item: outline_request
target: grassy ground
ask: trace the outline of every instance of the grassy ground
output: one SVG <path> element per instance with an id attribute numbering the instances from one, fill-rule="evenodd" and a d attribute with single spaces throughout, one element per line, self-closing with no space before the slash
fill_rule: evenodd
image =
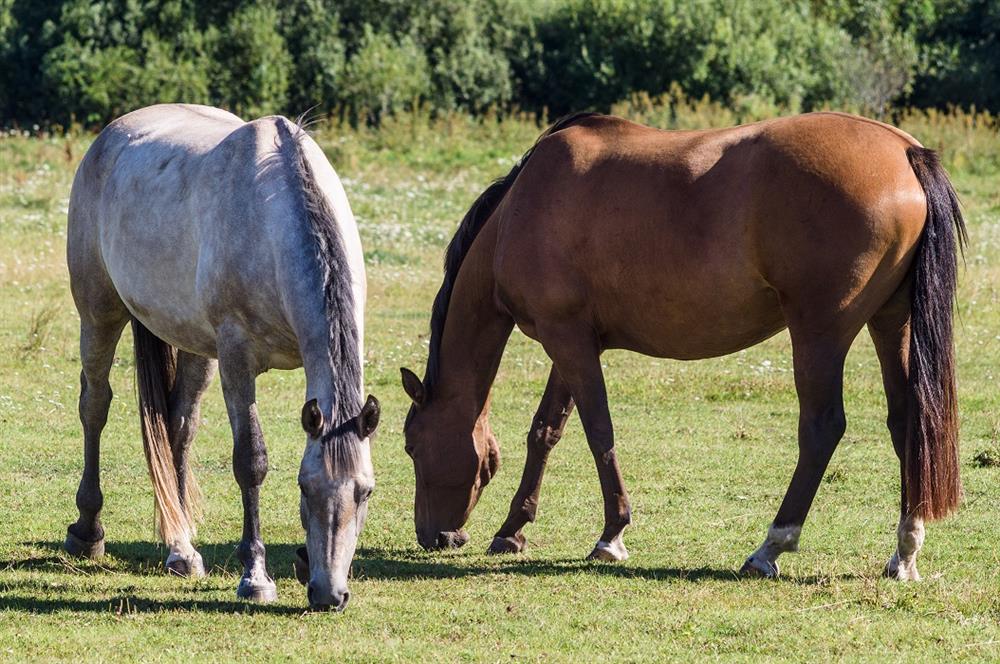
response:
<path id="1" fill-rule="evenodd" d="M 91 138 L 7 137 L 0 139 L 0 548 L 0 659 L 276 659 L 443 660 L 716 659 L 983 660 L 1000 658 L 1000 467 L 1000 365 L 1000 195 L 995 187 L 1000 146 L 994 131 L 962 120 L 919 117 L 907 122 L 928 144 L 944 146 L 968 215 L 971 242 L 961 288 L 958 338 L 965 504 L 958 516 L 931 526 L 920 562 L 925 581 L 899 585 L 878 576 L 894 545 L 898 468 L 884 425 L 884 400 L 871 342 L 862 334 L 848 359 L 846 398 L 849 425 L 803 533 L 801 554 L 783 556 L 781 581 L 739 580 L 734 573 L 765 533 L 796 462 L 796 411 L 787 334 L 726 358 L 695 363 L 662 361 L 624 353 L 609 353 L 606 361 L 621 462 L 634 502 L 634 524 L 625 534 L 633 558 L 620 566 L 583 562 L 602 525 L 600 494 L 589 451 L 575 416 L 551 461 L 537 524 L 528 527 L 529 551 L 517 559 L 488 557 L 483 552 L 507 510 L 523 463 L 525 431 L 546 379 L 547 363 L 540 349 L 516 333 L 504 359 L 494 398 L 494 422 L 505 460 L 470 522 L 471 543 L 461 551 L 430 554 L 417 550 L 412 527 L 412 467 L 404 453 L 401 429 L 407 401 L 398 383 L 398 366 L 424 367 L 427 319 L 444 246 L 469 202 L 531 143 L 539 129 L 525 120 L 477 126 L 458 118 L 433 125 L 406 121 L 378 133 L 325 131 L 320 139 L 343 178 L 360 224 L 369 270 L 367 383 L 383 404 L 382 427 L 374 448 L 378 486 L 355 563 L 351 607 L 342 615 L 305 613 L 305 593 L 292 578 L 291 557 L 301 540 L 295 479 L 303 440 L 298 419 L 304 388 L 302 372 L 274 372 L 259 379 L 259 402 L 272 465 L 262 496 L 263 529 L 280 601 L 255 607 L 234 600 L 239 568 L 233 553 L 240 531 L 239 493 L 230 468 L 230 435 L 218 386 L 209 391 L 194 460 L 208 502 L 198 544 L 211 573 L 203 581 L 168 578 L 160 571 L 165 552 L 154 543 L 151 496 L 139 440 L 128 332 L 111 375 L 116 393 L 103 443 L 103 478 L 108 557 L 98 563 L 70 560 L 60 551 L 66 525 L 76 517 L 73 499 L 82 466 L 81 433 L 75 410 L 78 391 L 77 317 L 68 292 L 64 255 L 66 206 L 73 170 Z"/>

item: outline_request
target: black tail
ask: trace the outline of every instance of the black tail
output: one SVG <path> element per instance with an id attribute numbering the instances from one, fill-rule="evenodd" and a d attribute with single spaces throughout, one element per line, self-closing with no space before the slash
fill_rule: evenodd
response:
<path id="1" fill-rule="evenodd" d="M 437 380 L 439 350 L 446 316 L 455 281 L 465 257 L 482 228 L 513 184 L 539 143 L 547 136 L 599 114 L 587 112 L 581 112 L 562 117 L 549 127 L 515 165 L 507 175 L 494 181 L 475 201 L 461 222 L 458 229 L 447 247 L 444 264 L 444 278 L 432 308 L 430 347 L 427 369 L 424 379 L 425 389 L 430 390 Z"/>
<path id="2" fill-rule="evenodd" d="M 935 151 L 912 146 L 906 153 L 912 168 L 925 193 L 927 212 L 925 227 L 915 255 L 911 308 L 909 363 L 909 415 L 905 460 L 905 487 L 907 512 L 930 520 L 946 516 L 957 508 L 961 495 L 958 454 L 958 422 L 953 331 L 953 315 L 956 291 L 959 252 L 967 243 L 967 235 L 957 196 Z"/>
<path id="3" fill-rule="evenodd" d="M 162 540 L 169 545 L 179 540 L 188 539 L 194 534 L 194 520 L 190 503 L 199 495 L 193 484 L 189 488 L 187 505 L 182 505 L 178 488 L 178 480 L 169 433 L 169 397 L 176 375 L 176 349 L 155 336 L 134 317 L 132 323 L 135 355 L 136 377 L 144 451 L 154 491 L 157 522 Z M 186 476 L 192 484 L 193 479 L 189 471 Z"/>

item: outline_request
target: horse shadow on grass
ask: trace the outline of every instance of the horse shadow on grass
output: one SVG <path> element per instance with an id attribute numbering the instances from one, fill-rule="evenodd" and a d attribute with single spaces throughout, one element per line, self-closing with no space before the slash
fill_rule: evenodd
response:
<path id="1" fill-rule="evenodd" d="M 514 575 L 537 577 L 568 575 L 590 575 L 622 578 L 697 583 L 708 581 L 742 582 L 736 570 L 705 567 L 683 568 L 601 563 L 567 558 L 542 560 L 525 557 L 468 557 L 456 552 L 428 554 L 414 549 L 378 548 L 361 548 L 356 552 L 352 572 L 353 578 L 399 581 Z M 64 587 L 60 584 L 28 579 L 9 579 L 0 585 L 0 609 L 37 613 L 68 611 L 128 614 L 170 611 L 296 615 L 304 612 L 303 608 L 277 604 L 253 604 L 235 599 L 222 601 L 209 596 L 218 591 L 217 586 L 184 585 L 184 593 L 196 596 L 185 599 L 159 599 L 140 595 L 141 590 L 132 585 L 122 586 L 112 599 L 85 599 L 39 596 Z M 82 561 L 64 554 L 61 542 L 34 541 L 21 543 L 33 555 L 0 562 L 0 570 L 24 570 L 81 577 L 121 573 L 143 576 L 163 576 L 166 549 L 152 542 L 107 542 L 107 558 L 100 561 Z M 230 577 L 234 588 L 243 568 L 235 556 L 235 543 L 203 543 L 198 547 L 210 576 Z M 275 580 L 294 579 L 292 564 L 298 544 L 272 544 L 267 547 L 268 567 Z M 804 576 L 782 579 L 776 582 L 802 585 L 819 585 L 830 581 L 855 579 L 855 574 L 831 576 Z"/>

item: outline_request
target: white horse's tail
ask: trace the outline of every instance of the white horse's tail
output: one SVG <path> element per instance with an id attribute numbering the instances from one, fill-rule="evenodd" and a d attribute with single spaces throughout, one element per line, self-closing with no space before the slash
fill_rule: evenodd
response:
<path id="1" fill-rule="evenodd" d="M 170 437 L 170 394 L 176 375 L 177 350 L 154 335 L 134 317 L 132 327 L 134 342 L 137 389 L 144 451 L 154 491 L 157 524 L 162 541 L 169 546 L 181 541 L 189 541 L 195 533 L 195 507 L 200 498 L 200 492 L 191 472 L 185 472 L 185 501 L 181 501 L 178 479 Z"/>

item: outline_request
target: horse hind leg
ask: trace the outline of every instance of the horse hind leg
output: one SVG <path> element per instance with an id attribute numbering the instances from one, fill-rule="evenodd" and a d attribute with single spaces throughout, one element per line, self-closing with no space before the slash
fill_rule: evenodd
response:
<path id="1" fill-rule="evenodd" d="M 741 574 L 771 578 L 777 577 L 779 573 L 777 558 L 783 552 L 797 551 L 801 529 L 832 455 L 846 428 L 842 394 L 842 381 L 844 364 L 850 341 L 826 338 L 804 338 L 792 328 L 795 383 L 800 405 L 798 433 L 799 458 L 790 483 L 780 507 L 764 541 L 748 558 L 741 569 Z"/>
<path id="2" fill-rule="evenodd" d="M 178 497 L 184 510 L 196 516 L 199 512 L 200 492 L 189 467 L 189 451 L 199 425 L 201 400 L 215 373 L 216 361 L 178 350 L 176 377 L 169 395 L 169 435 L 178 486 Z M 172 544 L 166 563 L 167 570 L 180 576 L 203 576 L 205 572 L 201 556 L 189 541 Z"/>
<path id="3" fill-rule="evenodd" d="M 903 288 L 867 324 L 880 362 L 888 409 L 887 423 L 894 449 L 900 462 L 900 516 L 897 529 L 897 547 L 886 566 L 884 572 L 886 576 L 899 580 L 919 580 L 920 576 L 916 566 L 916 558 L 924 540 L 924 528 L 923 519 L 906 513 L 905 482 L 905 447 L 909 414 L 908 381 L 908 361 L 910 338 L 909 318 L 910 314 L 910 300 L 909 289 Z"/>
<path id="4" fill-rule="evenodd" d="M 81 310 L 81 325 L 80 348 L 82 368 L 79 413 L 84 435 L 84 469 L 76 496 L 76 504 L 79 511 L 79 519 L 68 527 L 64 548 L 72 555 L 89 558 L 98 558 L 103 555 L 105 534 L 100 518 L 104 498 L 100 486 L 100 444 L 102 432 L 106 424 L 112 396 L 109 375 L 118 341 L 128 318 L 124 307 L 118 300 L 119 310 L 112 309 L 99 316 Z"/>

